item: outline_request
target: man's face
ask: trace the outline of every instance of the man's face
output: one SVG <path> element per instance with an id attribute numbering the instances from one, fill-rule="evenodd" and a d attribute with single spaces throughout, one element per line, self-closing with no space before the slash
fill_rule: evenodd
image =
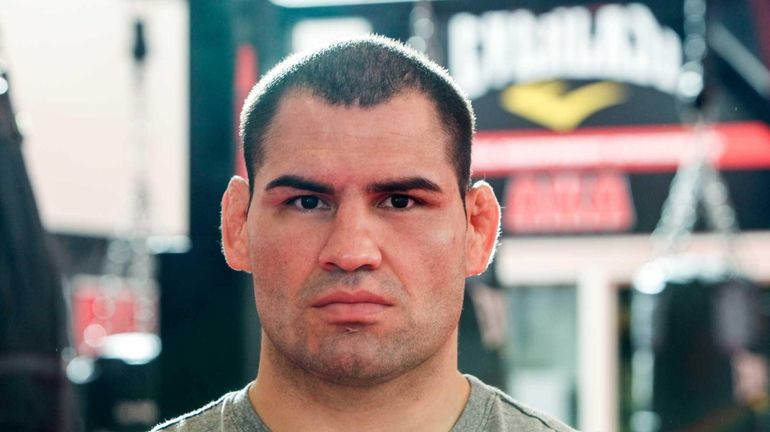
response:
<path id="1" fill-rule="evenodd" d="M 248 252 L 241 267 L 252 272 L 256 303 L 268 347 L 280 359 L 330 381 L 359 385 L 383 381 L 416 367 L 443 352 L 454 356 L 456 330 L 462 306 L 464 281 L 469 268 L 466 258 L 468 221 L 448 153 L 449 139 L 429 98 L 416 92 L 402 92 L 384 103 L 370 108 L 333 106 L 307 92 L 293 92 L 284 96 L 264 139 L 265 159 L 254 179 L 253 196 L 241 235 Z"/>

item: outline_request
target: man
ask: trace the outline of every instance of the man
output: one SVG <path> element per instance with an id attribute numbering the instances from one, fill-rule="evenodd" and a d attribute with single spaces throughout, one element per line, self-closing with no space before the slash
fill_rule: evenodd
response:
<path id="1" fill-rule="evenodd" d="M 229 266 L 252 274 L 257 309 L 262 325 L 260 364 L 256 380 L 241 391 L 230 393 L 207 406 L 155 429 L 177 431 L 569 431 L 567 426 L 525 407 L 473 377 L 462 375 L 457 368 L 457 338 L 465 278 L 483 272 L 491 259 L 499 231 L 500 210 L 492 189 L 485 183 L 470 184 L 470 149 L 475 120 L 469 103 L 442 68 L 400 44 L 379 36 L 337 44 L 313 53 L 287 59 L 266 75 L 248 96 L 240 121 L 249 180 L 233 177 L 222 200 L 222 232 L 224 253 Z"/>

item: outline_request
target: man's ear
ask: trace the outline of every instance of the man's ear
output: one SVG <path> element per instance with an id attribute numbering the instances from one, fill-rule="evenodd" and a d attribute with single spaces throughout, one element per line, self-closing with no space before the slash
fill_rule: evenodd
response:
<path id="1" fill-rule="evenodd" d="M 222 199 L 221 226 L 223 252 L 228 265 L 235 270 L 251 271 L 249 252 L 247 221 L 250 199 L 248 181 L 238 176 L 234 176 L 230 181 Z"/>
<path id="2" fill-rule="evenodd" d="M 501 211 L 493 190 L 489 184 L 483 181 L 479 181 L 465 194 L 467 223 L 466 244 L 466 277 L 482 273 L 488 266 L 492 259 L 497 244 L 500 227 L 500 217 Z"/>

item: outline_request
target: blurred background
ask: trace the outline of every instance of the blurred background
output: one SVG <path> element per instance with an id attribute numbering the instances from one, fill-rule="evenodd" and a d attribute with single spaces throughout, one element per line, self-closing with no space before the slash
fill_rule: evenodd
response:
<path id="1" fill-rule="evenodd" d="M 253 0 L 0 0 L 0 431 L 139 431 L 195 408 L 254 379 L 258 364 L 259 326 L 248 276 L 227 269 L 219 245 L 219 200 L 231 175 L 244 172 L 236 129 L 242 100 L 264 72 L 287 54 L 370 31 L 402 40 L 444 65 L 472 99 L 479 121 L 474 147 L 474 177 L 491 182 L 503 207 L 503 235 L 494 264 L 486 273 L 468 281 L 460 332 L 460 368 L 585 431 L 770 431 L 768 384 L 770 290 L 770 3 L 765 0 L 647 0 L 643 1 L 491 0 L 461 1 Z"/>

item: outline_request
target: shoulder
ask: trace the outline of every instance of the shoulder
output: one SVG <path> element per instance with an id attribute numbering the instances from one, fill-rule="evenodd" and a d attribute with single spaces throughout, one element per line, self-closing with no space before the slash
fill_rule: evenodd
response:
<path id="1" fill-rule="evenodd" d="M 471 394 L 466 411 L 462 416 L 461 420 L 469 414 L 465 420 L 473 421 L 467 425 L 478 429 L 457 429 L 458 431 L 467 430 L 499 431 L 524 430 L 535 432 L 575 432 L 572 428 L 552 417 L 536 410 L 512 398 L 497 388 L 488 385 L 473 376 L 466 375 L 471 385 Z"/>
<path id="2" fill-rule="evenodd" d="M 246 396 L 246 388 L 242 390 L 228 393 L 217 400 L 210 403 L 198 409 L 173 419 L 164 422 L 154 427 L 150 432 L 192 432 L 229 431 L 235 429 L 230 425 L 233 421 L 233 417 L 238 415 L 237 410 L 238 401 Z"/>
<path id="3" fill-rule="evenodd" d="M 216 401 L 212 402 L 201 408 L 178 417 L 164 422 L 154 427 L 150 432 L 173 431 L 202 431 L 207 430 L 209 426 L 214 426 L 219 418 L 223 416 L 222 409 L 224 398 L 228 397 L 226 395 Z"/>
<path id="4" fill-rule="evenodd" d="M 227 404 L 227 400 L 233 395 L 229 393 L 219 399 L 208 404 L 196 410 L 170 420 L 164 422 L 154 427 L 150 432 L 173 431 L 182 431 L 189 432 L 223 430 L 217 427 L 222 424 L 225 416 L 224 408 Z"/>

